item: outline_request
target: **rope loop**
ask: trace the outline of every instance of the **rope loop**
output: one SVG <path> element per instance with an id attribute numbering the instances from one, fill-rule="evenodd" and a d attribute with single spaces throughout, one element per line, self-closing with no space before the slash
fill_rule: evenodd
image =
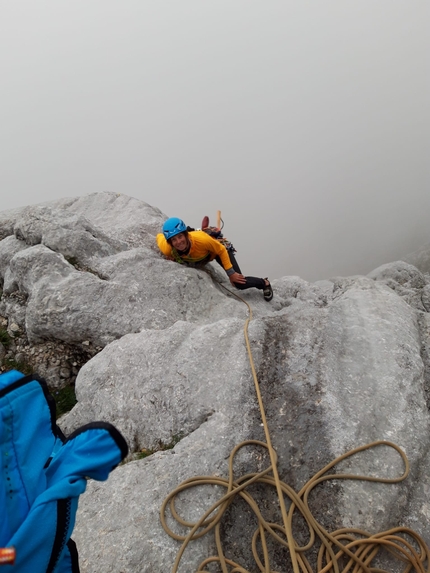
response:
<path id="1" fill-rule="evenodd" d="M 226 511 L 237 495 L 243 499 L 256 517 L 258 525 L 251 542 L 253 557 L 258 570 L 264 573 L 276 573 L 271 567 L 268 549 L 269 539 L 287 548 L 291 554 L 295 554 L 298 571 L 309 573 L 313 570 L 305 554 L 313 548 L 318 537 L 320 544 L 317 560 L 317 573 L 373 573 L 379 570 L 371 566 L 385 548 L 397 561 L 405 562 L 404 572 L 413 571 L 424 573 L 429 571 L 429 550 L 419 535 L 407 528 L 399 527 L 374 535 L 359 529 L 345 528 L 329 533 L 315 519 L 309 506 L 309 495 L 316 486 L 324 481 L 336 479 L 350 479 L 393 484 L 405 479 L 409 471 L 409 463 L 404 453 L 396 444 L 386 441 L 377 441 L 354 449 L 335 459 L 311 478 L 297 494 L 287 483 L 280 482 L 282 495 L 289 499 L 288 524 L 289 531 L 294 532 L 294 522 L 299 515 L 305 520 L 309 533 L 309 541 L 301 547 L 294 539 L 294 545 L 289 545 L 286 528 L 276 523 L 267 522 L 263 517 L 256 501 L 247 489 L 253 484 L 262 484 L 276 490 L 277 486 L 271 465 L 259 473 L 250 473 L 235 479 L 233 473 L 234 458 L 242 447 L 257 446 L 267 448 L 267 443 L 255 440 L 248 440 L 237 445 L 230 454 L 228 479 L 212 476 L 197 476 L 184 481 L 164 499 L 161 511 L 161 520 L 163 527 L 168 534 L 182 543 L 172 572 L 176 572 L 185 549 L 190 542 L 201 537 L 214 528 L 218 555 L 207 558 L 200 564 L 196 573 L 205 573 L 210 570 L 204 568 L 217 561 L 224 573 L 251 573 L 225 556 L 221 544 L 220 528 Z M 327 473 L 339 462 L 358 453 L 379 446 L 390 447 L 399 453 L 405 467 L 402 475 L 395 477 L 382 477 Z M 175 506 L 175 499 L 182 491 L 207 485 L 223 487 L 226 492 L 195 522 L 189 522 L 179 515 Z M 182 526 L 189 529 L 188 535 L 175 533 L 166 523 L 166 514 L 169 508 L 171 516 Z"/>

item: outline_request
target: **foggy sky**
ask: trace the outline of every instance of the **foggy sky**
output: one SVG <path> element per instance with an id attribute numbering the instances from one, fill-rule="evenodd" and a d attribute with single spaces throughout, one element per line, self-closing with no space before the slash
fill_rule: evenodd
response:
<path id="1" fill-rule="evenodd" d="M 197 227 L 206 213 L 214 223 L 217 209 L 222 211 L 225 235 L 234 243 L 243 273 L 273 278 L 295 274 L 311 281 L 337 275 L 365 274 L 378 265 L 396 259 L 430 240 L 430 113 L 430 7 L 426 0 L 162 0 L 0 0 L 0 211 L 62 197 L 108 190 L 136 197 Z"/>

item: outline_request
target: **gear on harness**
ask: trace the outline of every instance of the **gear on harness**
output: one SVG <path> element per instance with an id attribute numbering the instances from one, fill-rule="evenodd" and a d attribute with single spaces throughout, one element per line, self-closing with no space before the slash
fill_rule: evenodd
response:
<path id="1" fill-rule="evenodd" d="M 210 259 L 210 255 L 205 256 L 203 259 L 194 262 L 186 261 L 182 258 L 179 252 L 174 248 L 172 248 L 172 255 L 176 262 L 180 264 L 184 264 L 192 268 L 198 268 L 196 269 L 202 268 L 208 263 Z"/>
<path id="2" fill-rule="evenodd" d="M 205 216 L 202 221 L 202 231 L 206 232 L 209 235 L 217 240 L 224 245 L 224 246 L 229 252 L 233 253 L 237 252 L 232 243 L 228 239 L 224 237 L 222 232 L 222 228 L 211 226 L 209 224 L 209 217 Z"/>

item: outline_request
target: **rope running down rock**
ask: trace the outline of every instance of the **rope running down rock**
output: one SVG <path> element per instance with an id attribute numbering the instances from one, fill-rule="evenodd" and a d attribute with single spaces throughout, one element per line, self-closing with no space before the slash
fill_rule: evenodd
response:
<path id="1" fill-rule="evenodd" d="M 225 290 L 247 305 L 249 314 L 244 326 L 244 335 L 265 434 L 266 441 L 248 440 L 237 445 L 230 454 L 228 479 L 214 476 L 197 476 L 184 481 L 166 497 L 160 511 L 161 525 L 171 537 L 182 542 L 171 573 L 177 573 L 182 556 L 190 541 L 200 538 L 214 529 L 216 545 L 218 554 L 207 558 L 201 562 L 196 573 L 206 573 L 211 570 L 205 568 L 211 563 L 218 563 L 223 573 L 251 573 L 246 569 L 224 555 L 221 539 L 221 522 L 225 512 L 237 495 L 246 501 L 258 520 L 258 527 L 252 539 L 252 552 L 257 567 L 261 573 L 277 573 L 271 568 L 268 544 L 269 537 L 288 549 L 293 573 L 314 573 L 312 567 L 305 555 L 314 545 L 318 537 L 321 543 L 317 557 L 317 573 L 385 573 L 373 563 L 384 549 L 397 561 L 393 570 L 404 564 L 403 573 L 413 572 L 430 573 L 430 550 L 420 536 L 408 527 L 398 527 L 373 535 L 365 531 L 354 528 L 345 528 L 329 533 L 314 518 L 308 505 L 310 492 L 323 481 L 345 479 L 360 480 L 390 484 L 398 483 L 405 479 L 409 472 L 409 462 L 403 451 L 395 443 L 381 440 L 353 449 L 332 461 L 309 480 L 298 493 L 279 479 L 277 467 L 277 455 L 272 446 L 263 403 L 253 360 L 248 334 L 248 326 L 253 317 L 250 305 L 242 298 L 217 281 Z M 349 474 L 329 474 L 329 470 L 343 460 L 359 452 L 382 446 L 394 449 L 403 460 L 404 472 L 400 477 L 382 478 Z M 196 523 L 190 523 L 183 519 L 175 510 L 175 497 L 182 492 L 190 488 L 207 485 L 220 486 L 227 492 L 204 513 Z M 234 458 L 241 448 L 250 446 L 267 449 L 271 465 L 261 472 L 248 474 L 235 479 L 233 473 Z M 264 484 L 277 490 L 283 525 L 265 521 L 256 502 L 246 489 L 254 483 Z M 293 521 L 299 514 L 303 517 L 309 529 L 309 542 L 300 547 L 293 537 Z M 166 519 L 167 506 L 175 520 L 190 531 L 186 535 L 176 534 L 167 524 Z M 291 501 L 288 513 L 285 504 L 285 496 Z"/>

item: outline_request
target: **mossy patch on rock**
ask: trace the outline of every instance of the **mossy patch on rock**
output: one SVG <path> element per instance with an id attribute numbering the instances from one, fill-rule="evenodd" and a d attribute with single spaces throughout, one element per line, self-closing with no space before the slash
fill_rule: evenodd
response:
<path id="1" fill-rule="evenodd" d="M 57 419 L 64 414 L 70 411 L 77 402 L 74 386 L 70 385 L 59 390 L 52 392 L 56 405 L 56 417 Z"/>

